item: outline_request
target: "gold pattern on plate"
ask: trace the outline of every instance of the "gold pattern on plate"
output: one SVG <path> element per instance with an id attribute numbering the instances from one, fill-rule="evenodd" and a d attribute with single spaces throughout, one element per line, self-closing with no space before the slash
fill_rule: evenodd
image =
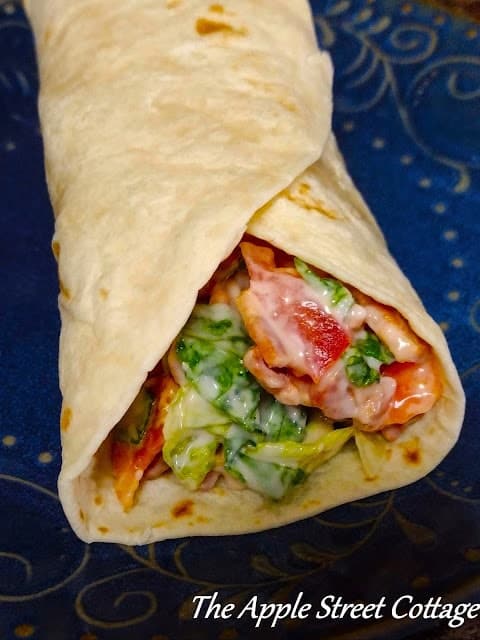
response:
<path id="1" fill-rule="evenodd" d="M 480 562 L 480 547 L 476 547 L 478 548 L 470 548 L 465 551 L 464 556 L 469 562 Z"/>
<path id="2" fill-rule="evenodd" d="M 411 585 L 414 589 L 418 589 L 419 590 L 428 588 L 431 584 L 431 581 L 429 577 L 425 575 L 419 575 L 412 580 Z"/>
<path id="3" fill-rule="evenodd" d="M 34 633 L 35 632 L 35 628 L 33 625 L 29 624 L 21 624 L 17 626 L 16 626 L 14 630 L 15 637 L 18 638 L 27 638 L 31 637 Z"/>

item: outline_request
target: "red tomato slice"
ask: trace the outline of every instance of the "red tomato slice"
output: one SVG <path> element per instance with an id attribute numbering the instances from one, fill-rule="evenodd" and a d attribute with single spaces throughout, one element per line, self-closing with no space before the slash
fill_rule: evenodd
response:
<path id="1" fill-rule="evenodd" d="M 132 507 L 137 489 L 146 470 L 162 450 L 164 441 L 163 428 L 167 409 L 179 387 L 170 376 L 165 374 L 161 376 L 148 379 L 145 384 L 155 396 L 146 433 L 140 445 L 134 445 L 123 441 L 113 440 L 111 451 L 111 458 L 114 476 L 114 486 L 118 498 L 126 510 Z"/>

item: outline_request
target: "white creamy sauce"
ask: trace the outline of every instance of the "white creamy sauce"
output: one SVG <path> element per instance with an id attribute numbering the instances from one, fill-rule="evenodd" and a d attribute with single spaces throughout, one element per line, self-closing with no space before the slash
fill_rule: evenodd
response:
<path id="1" fill-rule="evenodd" d="M 366 311 L 364 307 L 359 304 L 355 303 L 350 308 L 345 318 L 345 325 L 348 329 L 353 330 L 358 329 L 362 327 L 365 321 L 366 317 Z"/>
<path id="2" fill-rule="evenodd" d="M 329 418 L 336 420 L 341 420 L 355 417 L 357 411 L 357 407 L 352 393 L 350 383 L 346 375 L 343 361 L 340 359 L 330 366 L 316 387 L 315 392 L 319 392 L 321 396 L 322 410 Z"/>
<path id="3" fill-rule="evenodd" d="M 316 353 L 311 343 L 300 335 L 298 328 L 298 318 L 293 317 L 294 307 L 298 307 L 329 314 L 342 326 L 345 319 L 345 310 L 332 304 L 330 294 L 327 289 L 320 293 L 299 278 L 282 275 L 276 280 L 275 275 L 259 280 L 252 281 L 251 289 L 255 296 L 258 304 L 257 313 L 263 324 L 266 334 L 274 345 L 279 356 L 274 363 L 267 363 L 277 367 L 287 367 L 300 374 L 308 373 L 315 380 L 318 376 L 319 366 L 318 361 L 322 359 L 322 353 Z M 308 315 L 301 320 L 309 325 Z M 272 288 L 278 291 L 280 295 L 272 295 Z"/>
<path id="4" fill-rule="evenodd" d="M 265 493 L 265 483 L 259 478 L 254 469 L 250 468 L 243 459 L 238 459 L 235 464 L 235 468 L 243 477 L 247 485 L 252 489 L 261 493 Z M 279 474 L 273 473 L 265 480 L 268 480 L 268 495 L 275 497 L 283 496 L 284 490 Z"/>
<path id="5" fill-rule="evenodd" d="M 269 279 L 252 282 L 252 289 L 257 299 L 259 306 L 258 312 L 261 318 L 266 334 L 275 346 L 278 355 L 274 367 L 284 367 L 288 366 L 293 369 L 304 370 L 311 356 L 308 346 L 298 333 L 297 329 L 290 315 L 284 313 L 278 305 L 278 297 L 272 294 L 272 283 Z M 291 306 L 295 298 L 283 287 L 280 301 L 282 305 Z M 299 278 L 294 280 L 300 284 Z M 287 280 L 284 276 L 281 280 Z M 302 296 L 297 296 L 300 300 Z"/>
<path id="6" fill-rule="evenodd" d="M 204 374 L 197 378 L 198 389 L 201 395 L 206 399 L 210 401 L 215 400 L 218 396 L 220 392 L 220 388 L 218 383 L 213 376 L 209 376 Z"/>
<path id="7" fill-rule="evenodd" d="M 423 350 L 422 346 L 417 339 L 415 335 L 404 322 L 395 322 L 393 318 L 389 318 L 390 314 L 384 313 L 381 307 L 377 307 L 373 305 L 368 305 L 365 307 L 366 313 L 366 322 L 374 332 L 388 347 L 398 362 L 417 362 Z"/>
<path id="8" fill-rule="evenodd" d="M 246 411 L 246 405 L 251 403 L 251 392 L 249 389 L 245 389 L 243 394 L 235 393 L 235 389 L 231 389 L 228 395 L 228 403 L 229 415 L 238 416 L 245 415 Z"/>
<path id="9" fill-rule="evenodd" d="M 211 445 L 215 440 L 214 436 L 204 430 L 198 430 L 181 452 L 175 454 L 175 467 L 183 468 L 189 465 L 193 451 Z"/>
<path id="10" fill-rule="evenodd" d="M 292 468 L 297 468 L 299 465 L 298 459 L 285 455 L 284 451 L 284 447 L 282 443 L 266 442 L 256 451 L 250 456 L 256 460 L 288 466 Z M 298 450 L 302 450 L 302 445 L 298 444 Z"/>

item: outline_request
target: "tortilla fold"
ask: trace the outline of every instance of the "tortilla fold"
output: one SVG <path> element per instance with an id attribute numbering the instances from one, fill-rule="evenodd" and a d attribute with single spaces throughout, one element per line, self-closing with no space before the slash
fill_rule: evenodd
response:
<path id="1" fill-rule="evenodd" d="M 63 464 L 58 484 L 61 503 L 74 530 L 82 540 L 141 544 L 173 537 L 252 532 L 299 520 L 334 506 L 412 482 L 432 470 L 456 442 L 463 417 L 464 395 L 443 335 L 391 257 L 376 222 L 350 180 L 331 133 L 332 69 L 328 55 L 318 50 L 307 0 L 274 0 L 243 0 L 214 4 L 197 0 L 32 0 L 25 5 L 34 29 L 41 80 L 40 110 L 48 185 L 56 220 L 53 248 L 59 262 L 61 329 L 59 369 L 63 403 L 61 422 Z M 353 443 L 320 468 L 286 499 L 277 504 L 247 489 L 238 491 L 220 485 L 209 491 L 188 492 L 171 474 L 142 483 L 134 507 L 125 513 L 115 495 L 109 464 L 100 447 L 131 403 L 150 370 L 154 368 L 187 321 L 199 291 L 247 232 L 321 269 L 378 300 L 399 310 L 417 334 L 434 348 L 445 376 L 443 395 L 431 411 L 413 423 L 391 447 L 391 457 L 376 480 L 366 479 Z"/>

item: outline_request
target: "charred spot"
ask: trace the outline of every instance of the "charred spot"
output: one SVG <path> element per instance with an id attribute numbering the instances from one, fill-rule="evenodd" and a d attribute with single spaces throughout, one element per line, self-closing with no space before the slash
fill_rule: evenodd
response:
<path id="1" fill-rule="evenodd" d="M 174 518 L 178 518 L 190 515 L 193 513 L 193 508 L 194 504 L 192 500 L 187 499 L 180 502 L 172 509 L 171 513 Z"/>
<path id="2" fill-rule="evenodd" d="M 69 428 L 71 422 L 72 416 L 72 412 L 71 408 L 67 407 L 66 407 L 62 410 L 60 424 L 62 430 L 65 431 Z"/>
<path id="3" fill-rule="evenodd" d="M 224 7 L 220 4 L 211 4 L 209 8 L 210 11 L 216 13 L 224 13 Z"/>
<path id="4" fill-rule="evenodd" d="M 64 284 L 60 278 L 59 283 L 60 291 L 63 296 L 68 300 L 72 299 L 71 298 L 71 293 L 69 289 Z"/>
<path id="5" fill-rule="evenodd" d="M 106 300 L 109 294 L 109 290 L 104 288 L 100 288 L 99 290 L 99 294 L 102 299 L 105 300 Z"/>
<path id="6" fill-rule="evenodd" d="M 47 27 L 45 30 L 43 37 L 43 44 L 46 45 L 51 39 L 52 35 L 52 31 L 50 27 Z"/>
<path id="7" fill-rule="evenodd" d="M 82 522 L 85 521 L 85 515 L 83 511 L 83 510 L 80 509 L 79 511 L 79 515 L 80 519 Z"/>
<path id="8" fill-rule="evenodd" d="M 105 534 L 109 532 L 109 528 L 104 526 L 99 526 L 98 529 L 99 532 L 103 534 Z"/>
<path id="9" fill-rule="evenodd" d="M 54 241 L 52 244 L 52 251 L 55 258 L 58 262 L 58 260 L 60 256 L 60 248 L 61 250 L 60 244 L 58 241 Z"/>
<path id="10" fill-rule="evenodd" d="M 199 35 L 204 36 L 210 35 L 216 33 L 222 33 L 232 35 L 242 36 L 246 35 L 246 30 L 242 28 L 238 29 L 227 23 L 218 21 L 211 20 L 207 18 L 199 18 L 196 22 L 196 30 Z"/>
<path id="11" fill-rule="evenodd" d="M 418 464 L 420 461 L 420 451 L 417 449 L 408 449 L 404 452 L 404 456 L 407 461 L 413 464 Z"/>
<path id="12" fill-rule="evenodd" d="M 102 505 L 103 503 L 103 499 L 101 495 L 96 495 L 94 499 L 94 503 L 98 506 Z"/>
<path id="13" fill-rule="evenodd" d="M 331 219 L 338 219 L 340 216 L 326 208 L 322 202 L 313 198 L 308 189 L 305 190 L 306 184 L 302 183 L 295 191 L 286 190 L 283 193 L 288 200 L 296 204 L 300 207 L 308 211 L 315 211 Z"/>
<path id="14" fill-rule="evenodd" d="M 206 523 L 210 522 L 210 518 L 208 518 L 202 515 L 199 515 L 196 519 L 197 522 L 200 523 Z"/>
<path id="15" fill-rule="evenodd" d="M 301 184 L 300 182 L 298 189 L 300 194 L 305 194 L 309 192 L 311 188 L 309 184 L 304 182 L 302 182 Z"/>
<path id="16" fill-rule="evenodd" d="M 406 462 L 412 464 L 419 464 L 421 460 L 421 452 L 419 446 L 418 439 L 416 438 L 413 440 L 408 442 L 403 445 L 403 456 Z"/>

